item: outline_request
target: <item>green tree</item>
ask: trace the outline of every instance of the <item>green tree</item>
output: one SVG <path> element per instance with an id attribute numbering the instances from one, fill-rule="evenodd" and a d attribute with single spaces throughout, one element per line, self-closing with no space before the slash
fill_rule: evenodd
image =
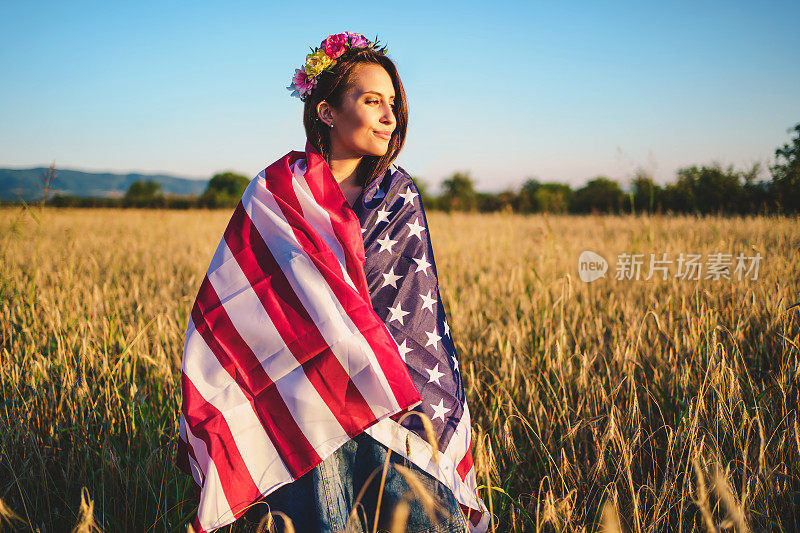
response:
<path id="1" fill-rule="evenodd" d="M 625 195 L 617 182 L 603 176 L 599 176 L 587 182 L 587 185 L 575 191 L 572 203 L 572 210 L 579 212 L 594 212 L 617 213 L 621 212 L 624 204 Z"/>
<path id="2" fill-rule="evenodd" d="M 528 178 L 521 187 L 518 197 L 517 210 L 522 213 L 532 213 L 538 211 L 537 203 L 535 197 L 537 190 L 541 187 L 541 183 L 536 178 Z"/>
<path id="3" fill-rule="evenodd" d="M 770 185 L 770 191 L 776 204 L 785 212 L 800 212 L 800 122 L 788 132 L 795 132 L 795 137 L 791 139 L 791 144 L 787 143 L 775 150 L 776 162 L 774 166 L 770 167 L 772 178 Z"/>
<path id="4" fill-rule="evenodd" d="M 678 180 L 673 189 L 673 207 L 676 211 L 685 210 L 703 214 L 718 213 L 738 213 L 743 199 L 742 174 L 734 170 L 731 164 L 724 170 L 717 162 L 711 165 L 694 166 L 681 168 L 677 171 Z"/>
<path id="5" fill-rule="evenodd" d="M 632 181 L 632 188 L 631 192 L 633 200 L 632 210 L 635 211 L 653 213 L 663 200 L 662 195 L 663 189 L 655 183 L 651 175 L 640 168 L 636 173 Z"/>
<path id="6" fill-rule="evenodd" d="M 754 163 L 749 171 L 743 173 L 744 183 L 742 186 L 743 192 L 743 198 L 741 208 L 741 213 L 764 214 L 769 213 L 770 201 L 770 194 L 769 187 L 771 182 L 758 179 L 761 169 L 761 163 Z"/>
<path id="7" fill-rule="evenodd" d="M 217 173 L 209 182 L 206 189 L 200 198 L 200 203 L 210 208 L 233 207 L 238 203 L 250 180 L 245 176 L 231 172 Z"/>
<path id="8" fill-rule="evenodd" d="M 506 190 L 498 193 L 482 192 L 477 192 L 475 197 L 477 210 L 480 212 L 513 212 L 516 199 L 516 194 L 512 191 Z"/>
<path id="9" fill-rule="evenodd" d="M 161 184 L 151 180 L 139 181 L 137 180 L 130 184 L 124 196 L 123 203 L 128 206 L 145 207 L 151 207 L 159 205 L 163 202 L 163 194 L 161 188 Z"/>
<path id="10" fill-rule="evenodd" d="M 516 195 L 513 190 L 504 190 L 496 195 L 496 200 L 499 211 L 506 212 L 514 212 L 514 208 L 516 201 Z"/>
<path id="11" fill-rule="evenodd" d="M 694 184 L 690 176 L 679 176 L 677 181 L 666 185 L 663 192 L 664 204 L 666 209 L 673 212 L 692 212 L 696 211 L 695 202 Z"/>
<path id="12" fill-rule="evenodd" d="M 442 183 L 443 193 L 441 196 L 442 206 L 447 210 L 474 211 L 477 207 L 477 194 L 474 188 L 474 182 L 468 173 L 457 172 Z"/>
<path id="13" fill-rule="evenodd" d="M 726 169 L 722 169 L 717 163 L 709 167 L 703 166 L 697 180 L 697 200 L 702 213 L 732 213 L 737 212 L 742 198 L 741 175 L 734 170 L 733 165 L 729 165 Z"/>
<path id="14" fill-rule="evenodd" d="M 568 184 L 552 183 L 542 183 L 533 194 L 536 211 L 548 213 L 563 213 L 567 212 L 573 193 L 571 188 Z"/>

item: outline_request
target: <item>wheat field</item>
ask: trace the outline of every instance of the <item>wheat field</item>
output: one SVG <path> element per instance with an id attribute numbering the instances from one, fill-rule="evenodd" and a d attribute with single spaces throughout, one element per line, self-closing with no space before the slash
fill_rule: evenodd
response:
<path id="1" fill-rule="evenodd" d="M 800 224 L 797 218 L 733 218 L 428 214 L 441 285 L 473 418 L 473 443 L 481 495 L 491 509 L 493 531 L 793 531 L 800 528 L 800 306 Z M 230 213 L 226 211 L 0 209 L 0 531 L 183 531 L 196 506 L 188 477 L 174 467 L 181 353 L 189 309 Z M 757 279 L 615 279 L 611 266 L 605 278 L 587 284 L 578 278 L 577 257 L 587 248 L 612 261 L 619 254 L 740 253 L 763 256 Z M 225 530 L 242 531 L 238 523 Z"/>

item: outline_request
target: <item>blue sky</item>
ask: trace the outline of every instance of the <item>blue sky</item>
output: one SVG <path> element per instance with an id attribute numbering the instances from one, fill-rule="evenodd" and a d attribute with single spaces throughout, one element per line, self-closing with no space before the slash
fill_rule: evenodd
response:
<path id="1" fill-rule="evenodd" d="M 580 186 L 598 174 L 626 183 L 638 166 L 648 170 L 662 183 L 673 180 L 676 168 L 715 161 L 743 168 L 759 161 L 770 165 L 776 147 L 790 139 L 787 129 L 800 121 L 800 31 L 800 2 L 677 2 L 663 3 L 505 2 L 303 3 L 229 2 L 2 2 L 0 10 L 0 167 L 20 168 L 45 165 L 91 170 L 162 172 L 203 179 L 225 169 L 251 176 L 291 149 L 303 149 L 302 104 L 285 89 L 308 50 L 330 33 L 352 30 L 386 42 L 406 87 L 411 118 L 406 145 L 396 162 L 434 187 L 456 170 L 470 172 L 480 190 L 495 191 L 518 186 L 528 177 Z"/>

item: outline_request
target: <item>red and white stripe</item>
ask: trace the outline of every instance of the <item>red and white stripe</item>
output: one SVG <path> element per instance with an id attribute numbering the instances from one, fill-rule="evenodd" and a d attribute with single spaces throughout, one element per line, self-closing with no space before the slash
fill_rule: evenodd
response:
<path id="1" fill-rule="evenodd" d="M 191 473 L 201 492 L 195 529 L 208 531 L 230 524 L 254 501 L 303 475 L 344 443 L 373 424 L 414 406 L 421 400 L 392 337 L 371 306 L 363 268 L 364 257 L 360 226 L 332 178 L 314 160 L 299 180 L 289 166 L 307 154 L 292 152 L 266 169 L 250 183 L 227 228 L 208 269 L 191 314 L 184 345 L 179 463 Z"/>
<path id="2" fill-rule="evenodd" d="M 375 439 L 404 456 L 406 455 L 406 437 L 408 433 L 413 459 L 409 458 L 413 462 L 436 477 L 453 491 L 461 505 L 474 533 L 485 531 L 488 526 L 488 514 L 483 503 L 477 495 L 471 443 L 471 429 L 469 412 L 465 403 L 462 417 L 448 445 L 438 466 L 433 460 L 429 444 L 388 417 L 366 431 Z M 304 159 L 300 159 L 290 166 L 294 179 L 298 201 L 309 222 L 326 241 L 335 254 L 344 276 L 348 275 L 345 268 L 344 251 L 336 237 L 335 225 L 342 232 L 345 222 L 336 219 L 336 214 L 322 208 L 334 202 L 325 201 L 326 194 L 336 197 L 342 196 L 339 188 L 325 190 L 321 185 L 333 181 L 307 180 L 306 174 L 311 166 L 313 173 L 314 159 L 310 165 Z M 317 170 L 326 171 L 326 167 Z"/>

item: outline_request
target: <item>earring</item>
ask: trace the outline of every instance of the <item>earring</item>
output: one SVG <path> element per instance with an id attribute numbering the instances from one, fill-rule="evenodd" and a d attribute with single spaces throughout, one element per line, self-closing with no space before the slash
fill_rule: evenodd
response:
<path id="1" fill-rule="evenodd" d="M 334 126 L 334 125 L 332 122 L 330 125 L 330 128 L 333 128 Z"/>

